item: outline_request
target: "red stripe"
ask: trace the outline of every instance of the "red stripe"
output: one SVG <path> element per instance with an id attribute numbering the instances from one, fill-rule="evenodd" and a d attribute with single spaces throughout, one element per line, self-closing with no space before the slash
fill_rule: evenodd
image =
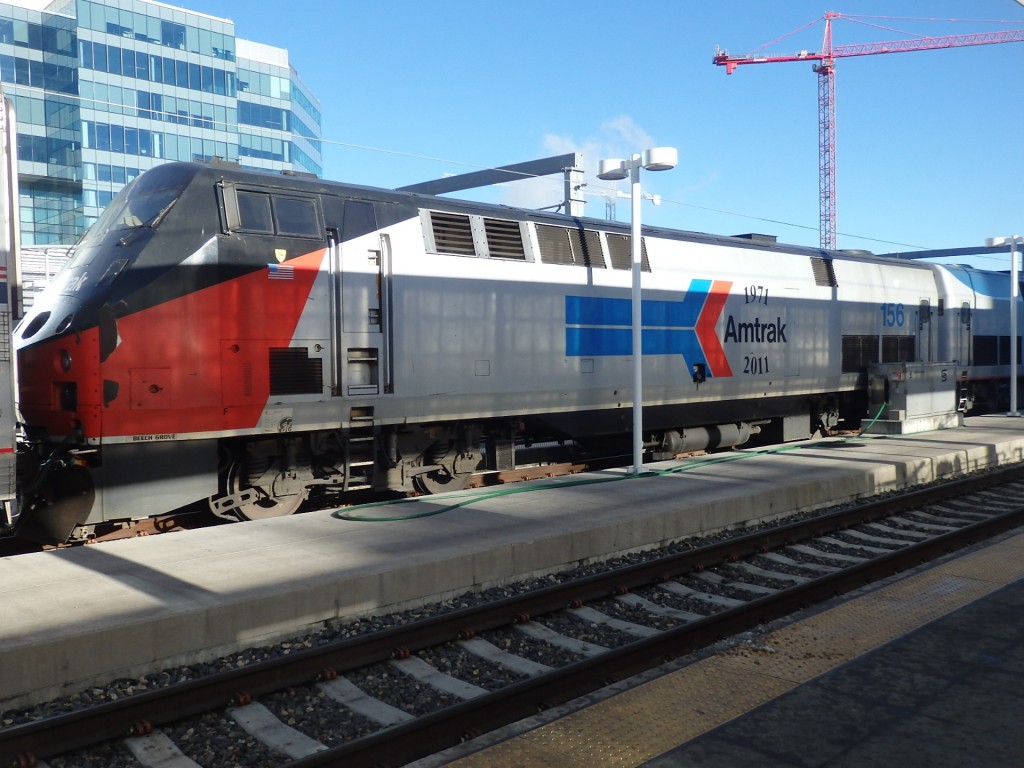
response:
<path id="1" fill-rule="evenodd" d="M 716 331 L 716 327 L 723 308 L 733 283 L 729 281 L 714 281 L 697 322 L 696 331 L 712 374 L 717 377 L 732 377 L 732 371 Z"/>

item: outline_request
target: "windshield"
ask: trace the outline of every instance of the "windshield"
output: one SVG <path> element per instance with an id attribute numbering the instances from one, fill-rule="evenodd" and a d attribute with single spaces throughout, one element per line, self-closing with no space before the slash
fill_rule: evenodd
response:
<path id="1" fill-rule="evenodd" d="M 186 176 L 179 172 L 173 172 L 172 166 L 160 166 L 145 173 L 126 185 L 84 235 L 79 245 L 80 249 L 93 244 L 109 232 L 124 231 L 146 226 L 154 226 L 179 197 L 191 175 Z"/>

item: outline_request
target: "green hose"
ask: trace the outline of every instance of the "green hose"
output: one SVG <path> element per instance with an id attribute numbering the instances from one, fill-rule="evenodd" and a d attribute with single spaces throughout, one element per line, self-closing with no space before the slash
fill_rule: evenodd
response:
<path id="1" fill-rule="evenodd" d="M 875 415 L 866 427 L 862 427 L 862 428 L 858 433 L 858 437 L 863 436 L 864 433 L 874 425 L 887 405 L 887 402 L 883 402 L 883 404 L 879 408 Z"/>

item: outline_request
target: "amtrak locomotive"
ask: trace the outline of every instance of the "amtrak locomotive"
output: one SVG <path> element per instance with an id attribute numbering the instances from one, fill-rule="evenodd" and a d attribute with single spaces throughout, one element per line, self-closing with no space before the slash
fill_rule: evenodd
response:
<path id="1" fill-rule="evenodd" d="M 78 244 L 68 265 L 14 332 L 26 437 L 21 531 L 48 541 L 81 541 L 101 529 L 200 504 L 227 519 L 244 520 L 294 513 L 311 494 L 345 495 L 363 489 L 429 492 L 460 488 L 474 471 L 511 468 L 517 450 L 537 441 L 562 441 L 590 451 L 631 437 L 630 235 L 626 225 L 209 164 L 164 164 L 130 183 Z M 950 361 L 962 408 L 994 402 L 1006 388 L 1008 281 L 1004 274 L 776 244 L 770 240 L 647 228 L 643 235 L 644 444 L 652 456 L 744 443 L 752 433 L 801 438 L 866 414 L 866 368 L 875 362 Z"/>

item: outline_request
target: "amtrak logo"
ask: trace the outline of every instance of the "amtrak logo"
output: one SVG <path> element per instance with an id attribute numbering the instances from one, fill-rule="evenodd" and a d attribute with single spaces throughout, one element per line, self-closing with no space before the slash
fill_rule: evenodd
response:
<path id="1" fill-rule="evenodd" d="M 709 376 L 729 377 L 733 374 L 715 329 L 733 282 L 693 279 L 682 301 L 644 300 L 641 305 L 642 339 L 642 354 L 647 355 L 681 354 L 689 368 L 703 363 Z M 631 300 L 599 297 L 565 296 L 566 356 L 594 357 L 601 356 L 627 356 L 632 354 L 631 317 Z"/>

